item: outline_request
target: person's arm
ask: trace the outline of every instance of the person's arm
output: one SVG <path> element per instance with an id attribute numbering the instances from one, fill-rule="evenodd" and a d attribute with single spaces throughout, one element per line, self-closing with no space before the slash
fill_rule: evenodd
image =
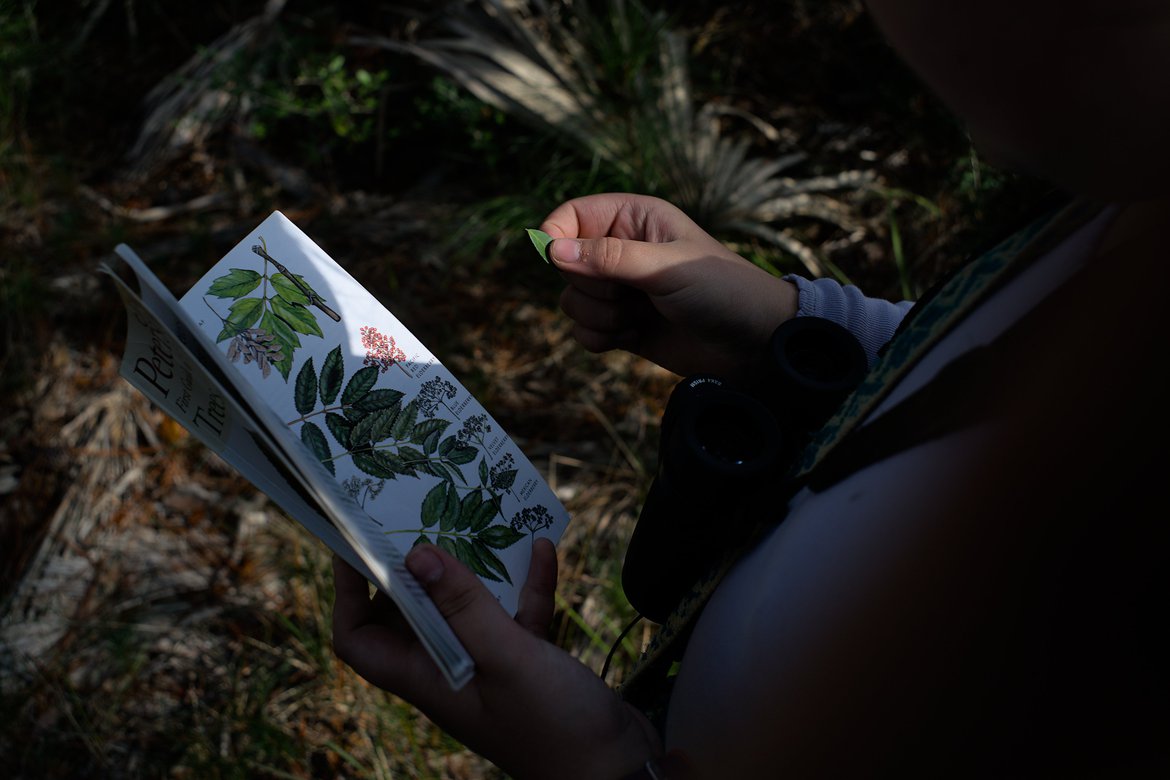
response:
<path id="1" fill-rule="evenodd" d="M 582 345 L 595 353 L 621 347 L 679 374 L 710 373 L 735 377 L 759 357 L 776 326 L 797 315 L 829 317 L 850 329 L 859 338 L 872 362 L 878 348 L 887 341 L 910 304 L 896 304 L 865 298 L 854 287 L 843 288 L 834 282 L 775 277 L 727 249 L 673 205 L 657 198 L 628 194 L 600 194 L 567 201 L 550 213 L 540 228 L 554 237 L 548 255 L 569 282 L 561 298 L 562 309 L 574 322 L 574 335 Z"/>

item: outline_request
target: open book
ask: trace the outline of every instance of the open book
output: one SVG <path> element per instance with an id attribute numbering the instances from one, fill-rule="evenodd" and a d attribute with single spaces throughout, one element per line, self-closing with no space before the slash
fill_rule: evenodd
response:
<path id="1" fill-rule="evenodd" d="M 243 240 L 178 301 L 130 249 L 122 244 L 105 270 L 114 279 L 128 312 L 128 334 L 121 374 L 395 601 L 453 687 L 462 687 L 475 672 L 470 657 L 404 565 L 405 552 L 424 541 L 440 545 L 475 571 L 507 610 L 514 614 L 536 536 L 558 539 L 568 521 L 567 513 L 533 466 L 487 412 L 413 334 L 294 224 L 277 211 Z"/>

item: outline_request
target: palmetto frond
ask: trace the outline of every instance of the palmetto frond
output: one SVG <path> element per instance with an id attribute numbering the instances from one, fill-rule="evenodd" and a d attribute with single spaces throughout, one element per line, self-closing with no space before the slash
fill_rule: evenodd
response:
<path id="1" fill-rule="evenodd" d="M 759 238 L 795 255 L 814 276 L 824 274 L 815 252 L 783 227 L 793 217 L 811 217 L 855 233 L 858 226 L 848 206 L 829 194 L 862 188 L 874 178 L 868 171 L 847 171 L 836 175 L 798 178 L 782 175 L 807 159 L 799 151 L 772 158 L 752 157 L 750 136 L 727 134 L 727 117 L 740 117 L 755 131 L 775 139 L 776 130 L 750 114 L 713 103 L 698 106 L 690 84 L 685 37 L 666 28 L 664 18 L 621 0 L 611 0 L 607 23 L 599 21 L 581 4 L 551 6 L 543 0 L 478 0 L 461 8 L 447 23 L 445 36 L 411 42 L 368 36 L 350 38 L 353 45 L 379 47 L 410 54 L 445 72 L 484 103 L 575 143 L 636 181 L 643 188 L 676 203 L 711 232 L 735 232 Z M 610 61 L 638 64 L 617 84 Z"/>

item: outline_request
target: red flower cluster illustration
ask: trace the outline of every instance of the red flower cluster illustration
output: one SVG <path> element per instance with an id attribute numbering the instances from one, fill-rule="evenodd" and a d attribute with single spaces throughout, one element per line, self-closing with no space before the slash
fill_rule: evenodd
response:
<path id="1" fill-rule="evenodd" d="M 392 365 L 396 365 L 410 377 L 410 373 L 400 362 L 406 360 L 406 353 L 397 346 L 394 337 L 383 334 L 374 327 L 370 326 L 362 326 L 360 329 L 362 346 L 367 350 L 363 365 L 380 367 L 381 374 L 387 372 Z"/>

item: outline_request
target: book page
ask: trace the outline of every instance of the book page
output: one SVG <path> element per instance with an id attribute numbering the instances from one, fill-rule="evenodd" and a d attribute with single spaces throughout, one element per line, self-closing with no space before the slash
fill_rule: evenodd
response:
<path id="1" fill-rule="evenodd" d="M 291 222 L 277 211 L 231 251 L 180 299 L 180 305 L 289 431 L 378 526 L 371 532 L 391 542 L 402 554 L 423 540 L 441 546 L 476 572 L 510 614 L 515 612 L 535 537 L 558 539 L 569 517 L 541 476 L 496 422 L 434 355 L 364 288 Z"/>
<path id="2" fill-rule="evenodd" d="M 267 493 L 284 509 L 390 596 L 453 687 L 460 688 L 474 675 L 474 663 L 429 598 L 406 569 L 402 555 L 355 500 L 334 479 L 321 463 L 305 454 L 305 450 L 248 384 L 233 382 L 233 367 L 178 306 L 178 302 L 129 248 L 121 244 L 115 249 L 137 286 L 137 292 L 112 268 L 105 268 L 117 285 L 128 312 L 128 339 L 121 374 Z"/>

